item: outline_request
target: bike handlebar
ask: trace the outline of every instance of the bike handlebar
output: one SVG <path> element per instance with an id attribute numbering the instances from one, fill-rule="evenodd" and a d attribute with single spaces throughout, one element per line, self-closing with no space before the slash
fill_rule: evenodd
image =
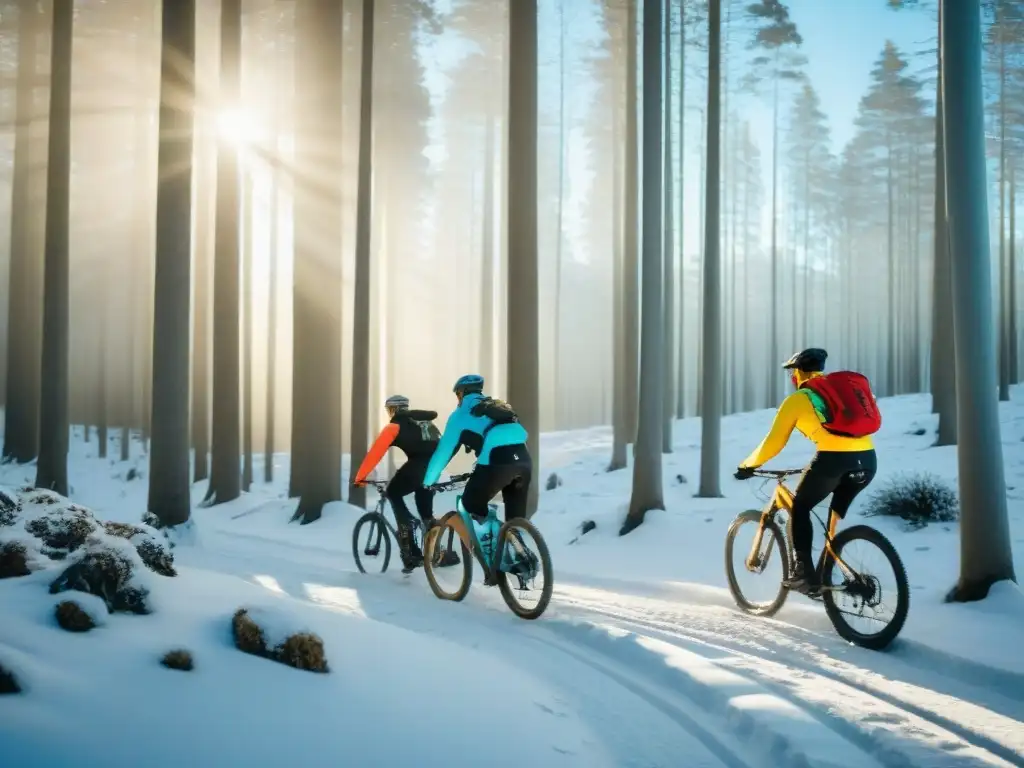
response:
<path id="1" fill-rule="evenodd" d="M 439 482 L 427 487 L 429 490 L 438 491 L 443 491 L 452 489 L 457 485 L 468 480 L 471 477 L 472 473 L 467 473 L 450 477 L 447 481 Z"/>
<path id="2" fill-rule="evenodd" d="M 756 469 L 752 472 L 752 476 L 781 480 L 787 477 L 802 474 L 805 470 L 800 469 L 770 470 Z"/>
<path id="3" fill-rule="evenodd" d="M 428 490 L 441 491 L 450 490 L 460 483 L 467 481 L 472 473 L 466 473 L 460 475 L 452 476 L 448 480 L 427 486 Z M 383 493 L 389 484 L 390 480 L 372 480 L 368 479 L 361 482 L 365 485 L 374 487 L 378 492 Z"/>

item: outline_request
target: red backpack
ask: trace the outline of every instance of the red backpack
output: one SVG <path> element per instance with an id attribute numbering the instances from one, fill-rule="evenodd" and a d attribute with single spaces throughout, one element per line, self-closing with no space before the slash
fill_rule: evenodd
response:
<path id="1" fill-rule="evenodd" d="M 875 433 L 880 429 L 882 418 L 868 380 L 864 375 L 851 371 L 838 371 L 823 376 L 811 378 L 802 384 L 801 388 L 809 389 L 823 399 L 828 409 L 829 419 L 823 423 L 823 427 L 832 434 L 854 438 L 864 437 Z"/>

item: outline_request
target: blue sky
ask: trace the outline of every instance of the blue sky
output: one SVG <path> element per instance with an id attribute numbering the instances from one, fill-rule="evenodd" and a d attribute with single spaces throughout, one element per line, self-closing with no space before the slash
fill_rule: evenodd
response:
<path id="1" fill-rule="evenodd" d="M 790 0 L 789 4 L 792 17 L 804 39 L 803 51 L 808 59 L 808 74 L 821 99 L 824 112 L 828 115 L 833 132 L 834 148 L 838 151 L 853 135 L 853 123 L 861 96 L 867 91 L 870 81 L 870 72 L 886 41 L 891 40 L 906 53 L 931 47 L 935 32 L 934 12 L 930 9 L 894 12 L 887 9 L 885 0 Z M 912 62 L 917 66 L 923 67 L 931 62 L 922 59 Z"/>
<path id="2" fill-rule="evenodd" d="M 788 0 L 791 15 L 804 39 L 802 52 L 808 58 L 807 73 L 820 98 L 830 126 L 834 152 L 839 153 L 852 136 L 859 102 L 869 87 L 871 71 L 887 40 L 892 40 L 906 55 L 932 47 L 935 30 L 934 12 L 926 1 L 924 10 L 893 12 L 887 8 L 886 0 Z M 559 5 L 564 7 L 569 29 L 566 52 L 570 73 L 567 119 L 576 125 L 593 97 L 594 85 L 579 59 L 601 34 L 596 0 L 539 0 L 540 105 L 543 132 L 551 130 L 550 120 L 558 104 Z M 581 125 L 568 137 L 568 180 L 565 227 L 572 254 L 592 186 L 597 182 L 586 154 L 585 129 Z M 442 100 L 447 78 L 443 72 L 457 65 L 470 44 L 449 29 L 437 38 L 423 40 L 422 53 L 427 64 L 427 82 L 435 104 Z M 771 136 L 771 105 L 751 98 L 742 109 L 755 128 L 755 141 L 760 145 L 766 180 L 770 178 Z M 693 147 L 700 115 L 694 110 L 704 98 L 703 76 L 688 86 L 688 140 Z M 698 206 L 691 206 L 687 212 L 685 252 L 692 254 L 698 250 Z M 440 123 L 431 125 L 432 146 L 426 152 L 436 163 L 444 158 Z M 700 193 L 696 162 L 690 161 L 684 193 L 692 200 Z M 914 69 L 923 69 L 932 65 L 930 55 L 911 59 Z M 694 50 L 691 54 L 696 69 L 703 71 L 707 60 Z M 780 105 L 782 117 L 788 114 L 792 98 L 787 96 Z M 450 7 L 452 0 L 434 0 L 442 13 Z M 735 44 L 746 43 L 738 37 Z"/>

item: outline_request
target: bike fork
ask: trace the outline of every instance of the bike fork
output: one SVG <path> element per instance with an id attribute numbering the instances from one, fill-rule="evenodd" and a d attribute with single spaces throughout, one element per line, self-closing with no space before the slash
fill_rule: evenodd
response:
<path id="1" fill-rule="evenodd" d="M 771 514 L 771 509 L 766 509 L 763 513 L 755 534 L 751 549 L 745 563 L 747 568 L 752 572 L 760 568 L 763 570 L 763 565 L 766 564 L 771 553 L 772 545 L 771 541 L 762 561 L 760 553 L 760 549 L 765 529 L 765 525 Z"/>

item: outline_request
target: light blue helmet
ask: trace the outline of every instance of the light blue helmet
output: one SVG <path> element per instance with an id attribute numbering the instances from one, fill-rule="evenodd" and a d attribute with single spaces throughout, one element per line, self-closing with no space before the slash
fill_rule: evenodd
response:
<path id="1" fill-rule="evenodd" d="M 484 385 L 484 378 L 476 374 L 468 374 L 460 377 L 456 382 L 453 388 L 453 393 L 460 396 L 472 392 L 482 392 Z"/>

